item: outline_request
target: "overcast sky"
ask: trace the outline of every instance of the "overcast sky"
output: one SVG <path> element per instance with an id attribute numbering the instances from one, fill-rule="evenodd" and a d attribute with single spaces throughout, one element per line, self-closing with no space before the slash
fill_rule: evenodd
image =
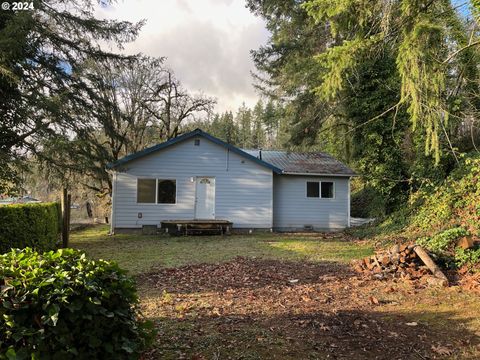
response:
<path id="1" fill-rule="evenodd" d="M 167 65 L 172 68 L 183 85 L 192 92 L 202 92 L 206 95 L 216 97 L 218 101 L 216 111 L 235 110 L 244 102 L 252 108 L 259 96 L 254 90 L 250 73 L 254 68 L 250 53 L 250 49 L 256 49 L 267 41 L 269 35 L 262 20 L 256 17 L 246 9 L 244 0 L 120 0 L 115 4 L 106 8 L 99 8 L 98 13 L 100 17 L 112 18 L 134 22 L 145 19 L 146 23 L 136 41 L 126 45 L 125 52 L 130 53 L 143 53 L 147 55 L 167 57 Z"/>

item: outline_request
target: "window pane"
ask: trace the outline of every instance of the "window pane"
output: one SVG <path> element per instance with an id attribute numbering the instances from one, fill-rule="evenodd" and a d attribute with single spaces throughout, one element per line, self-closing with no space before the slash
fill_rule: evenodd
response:
<path id="1" fill-rule="evenodd" d="M 140 203 L 155 203 L 155 192 L 156 180 L 154 179 L 138 179 L 137 186 L 137 202 Z"/>
<path id="2" fill-rule="evenodd" d="M 318 198 L 319 196 L 319 183 L 317 182 L 307 182 L 307 197 L 311 197 Z"/>
<path id="3" fill-rule="evenodd" d="M 324 198 L 333 198 L 334 196 L 334 186 L 333 182 L 321 182 L 321 197 Z"/>
<path id="4" fill-rule="evenodd" d="M 159 179 L 158 182 L 158 196 L 157 201 L 158 203 L 171 204 L 175 204 L 176 202 L 176 181 L 174 180 L 163 180 Z"/>

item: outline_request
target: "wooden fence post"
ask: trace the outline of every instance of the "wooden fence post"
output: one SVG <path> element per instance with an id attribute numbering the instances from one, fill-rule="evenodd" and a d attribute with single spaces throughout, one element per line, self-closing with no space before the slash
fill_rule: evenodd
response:
<path id="1" fill-rule="evenodd" d="M 71 195 L 69 194 L 68 193 L 66 188 L 63 189 L 63 190 L 61 206 L 62 214 L 62 247 L 67 249 L 69 242 L 70 219 L 70 217 Z"/>

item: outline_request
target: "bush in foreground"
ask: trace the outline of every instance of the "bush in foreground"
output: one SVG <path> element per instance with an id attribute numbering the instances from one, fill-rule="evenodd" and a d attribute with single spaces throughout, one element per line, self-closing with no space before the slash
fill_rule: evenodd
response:
<path id="1" fill-rule="evenodd" d="M 23 250 L 15 250 L 0 256 L 0 299 L 2 303 L 0 310 L 0 359 L 65 359 L 69 358 L 88 359 L 136 359 L 146 344 L 149 334 L 144 323 L 138 322 L 136 316 L 137 297 L 134 281 L 114 263 L 101 260 L 95 261 L 87 259 L 83 253 L 72 249 L 63 249 L 40 254 L 28 248 Z"/>
<path id="2" fill-rule="evenodd" d="M 0 206 L 0 253 L 8 252 L 12 248 L 19 248 L 32 247 L 39 251 L 45 251 L 55 249 L 60 233 L 60 208 L 58 203 L 40 203 L 36 204 L 20 204 Z"/>

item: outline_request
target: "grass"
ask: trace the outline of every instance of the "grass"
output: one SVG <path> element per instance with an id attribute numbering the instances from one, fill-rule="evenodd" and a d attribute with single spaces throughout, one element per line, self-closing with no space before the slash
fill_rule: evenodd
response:
<path id="1" fill-rule="evenodd" d="M 375 281 L 354 277 L 348 265 L 349 261 L 373 254 L 372 241 L 356 242 L 348 241 L 343 234 L 266 234 L 193 237 L 145 236 L 125 234 L 109 236 L 107 226 L 95 226 L 71 233 L 71 246 L 85 251 L 90 257 L 114 260 L 123 268 L 138 276 L 141 312 L 155 324 L 158 334 L 155 344 L 145 355 L 144 359 L 212 358 L 241 359 L 356 358 L 360 359 L 385 358 L 384 349 L 390 349 L 394 358 L 431 358 L 476 359 L 480 356 L 480 321 L 478 313 L 480 297 L 457 286 L 445 289 L 429 288 L 418 283 L 405 281 Z M 255 267 L 248 267 L 249 261 L 231 260 L 239 256 L 252 259 Z M 195 264 L 205 264 L 179 270 L 163 269 Z M 446 356 L 435 353 L 433 349 L 447 349 L 450 353 Z M 414 322 L 419 324 L 415 328 L 404 324 Z M 299 283 L 291 284 L 288 279 L 298 279 Z M 215 267 L 222 268 L 222 272 L 214 271 Z M 224 282 L 224 287 L 215 287 Z M 311 271 L 319 272 L 312 276 Z"/>
<path id="2" fill-rule="evenodd" d="M 275 234 L 269 233 L 246 235 L 182 237 L 156 236 L 147 235 L 125 234 L 108 236 L 108 226 L 95 226 L 72 233 L 70 246 L 85 251 L 90 257 L 117 261 L 121 267 L 133 274 L 148 272 L 152 267 L 176 267 L 189 264 L 222 262 L 230 260 L 238 256 L 290 260 L 306 260 L 316 262 L 324 261 L 345 263 L 372 254 L 373 250 L 369 245 L 352 243 L 343 239 L 340 235 L 336 238 L 323 239 L 321 234 Z"/>

